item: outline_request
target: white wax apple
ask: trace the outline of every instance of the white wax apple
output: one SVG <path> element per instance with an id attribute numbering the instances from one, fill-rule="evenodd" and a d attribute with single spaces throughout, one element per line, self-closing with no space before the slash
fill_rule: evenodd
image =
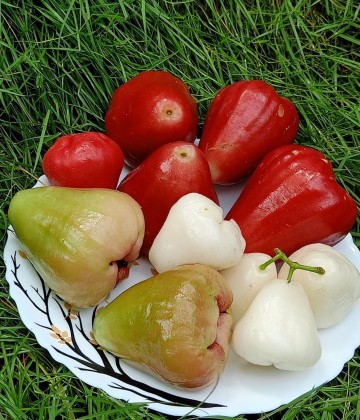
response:
<path id="1" fill-rule="evenodd" d="M 266 262 L 271 258 L 268 254 L 260 253 L 244 253 L 239 262 L 235 265 L 227 269 L 221 271 L 221 273 L 230 287 L 233 293 L 233 302 L 231 306 L 231 311 L 234 324 L 242 317 L 257 294 L 265 283 L 277 277 L 277 269 L 274 261 L 261 270 L 260 266 Z"/>
<path id="2" fill-rule="evenodd" d="M 222 208 L 208 198 L 199 193 L 190 193 L 180 198 L 172 207 L 162 227 L 155 239 L 149 251 L 149 260 L 156 270 L 161 273 L 184 264 L 201 263 L 218 270 L 226 269 L 238 263 L 244 251 L 245 241 L 236 222 L 232 220 L 228 221 L 224 220 Z"/>
<path id="3" fill-rule="evenodd" d="M 300 283 L 293 281 L 289 282 L 276 278 L 267 282 L 255 297 L 245 314 L 235 325 L 233 332 L 231 344 L 235 352 L 244 359 L 251 363 L 266 366 L 274 365 L 276 368 L 284 370 L 301 371 L 312 366 L 319 360 L 322 350 L 318 332 L 307 295 Z"/>
<path id="4" fill-rule="evenodd" d="M 295 270 L 292 275 L 292 280 L 301 283 L 309 298 L 313 313 L 315 317 L 317 328 L 327 328 L 337 324 L 345 317 L 353 305 L 360 297 L 360 273 L 354 265 L 348 258 L 331 247 L 320 243 L 305 246 L 293 253 L 288 259 L 296 261 L 300 264 L 308 266 L 321 266 L 324 270 L 324 274 L 319 274 L 305 270 Z M 279 272 L 278 278 L 287 278 L 290 270 L 290 266 L 285 263 Z"/>

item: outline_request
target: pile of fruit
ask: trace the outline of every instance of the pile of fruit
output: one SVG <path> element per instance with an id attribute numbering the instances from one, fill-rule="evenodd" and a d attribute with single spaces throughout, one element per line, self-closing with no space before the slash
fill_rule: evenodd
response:
<path id="1" fill-rule="evenodd" d="M 301 370 L 314 365 L 322 355 L 318 329 L 331 327 L 343 319 L 360 296 L 360 274 L 351 261 L 332 248 L 349 233 L 357 217 L 357 206 L 352 198 L 336 181 L 331 162 L 320 152 L 310 147 L 294 144 L 300 123 L 297 110 L 291 101 L 278 95 L 274 88 L 260 80 L 240 81 L 221 89 L 210 105 L 198 140 L 199 119 L 196 101 L 183 81 L 165 71 L 146 71 L 120 86 L 114 93 L 105 118 L 105 134 L 98 132 L 76 133 L 59 137 L 43 157 L 43 169 L 50 185 L 18 192 L 9 204 L 9 220 L 28 258 L 49 288 L 69 304 L 81 308 L 96 306 L 122 281 L 128 277 L 132 262 L 142 256 L 148 259 L 158 274 L 129 288 L 96 314 L 93 327 L 94 336 L 102 348 L 132 362 L 172 384 L 187 388 L 196 388 L 212 383 L 223 370 L 228 357 L 229 343 L 239 356 L 251 363 L 276 366 L 280 369 Z M 224 215 L 214 186 L 244 182 L 245 186 L 229 212 Z M 130 173 L 122 177 L 126 164 Z"/>

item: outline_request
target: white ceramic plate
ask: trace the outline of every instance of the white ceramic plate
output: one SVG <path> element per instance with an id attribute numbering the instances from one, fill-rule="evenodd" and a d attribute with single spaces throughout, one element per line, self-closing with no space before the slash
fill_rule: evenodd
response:
<path id="1" fill-rule="evenodd" d="M 17 305 L 21 318 L 28 329 L 33 332 L 40 345 L 47 349 L 53 358 L 67 367 L 79 378 L 90 385 L 103 390 L 112 397 L 130 402 L 146 402 L 152 410 L 176 416 L 190 414 L 199 416 L 214 415 L 232 416 L 270 411 L 329 381 L 338 375 L 346 362 L 352 358 L 356 349 L 360 344 L 360 300 L 356 303 L 346 318 L 336 326 L 320 332 L 323 353 L 320 360 L 314 367 L 302 372 L 293 372 L 281 371 L 271 367 L 261 367 L 248 364 L 231 352 L 224 372 L 217 383 L 201 390 L 182 390 L 169 385 L 129 365 L 99 348 L 92 334 L 92 325 L 95 309 L 84 309 L 77 311 L 66 304 L 46 287 L 22 251 L 21 246 L 9 227 L 8 239 L 4 252 L 4 258 L 7 268 L 6 277 L 10 287 L 10 293 Z M 151 267 L 146 259 L 138 259 L 138 265 L 132 266 L 129 278 L 118 285 L 104 304 L 108 303 L 124 290 L 139 281 L 152 276 Z M 360 269 L 360 252 L 353 242 L 352 238 L 349 234 L 335 249 L 343 253 Z M 220 203 L 226 213 L 240 192 L 240 186 L 218 187 Z M 46 183 L 46 177 L 40 179 Z"/>

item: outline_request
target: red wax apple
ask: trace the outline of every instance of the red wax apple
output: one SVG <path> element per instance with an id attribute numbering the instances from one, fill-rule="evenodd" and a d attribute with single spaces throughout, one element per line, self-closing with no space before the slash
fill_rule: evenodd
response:
<path id="1" fill-rule="evenodd" d="M 234 219 L 239 225 L 246 242 L 245 252 L 262 252 L 273 256 L 275 248 L 280 248 L 285 254 L 289 255 L 303 246 L 313 243 L 320 242 L 331 246 L 336 244 L 348 234 L 355 222 L 357 215 L 357 205 L 348 192 L 335 180 L 332 164 L 322 153 L 310 147 L 297 145 L 286 145 L 278 148 L 269 153 L 261 162 L 249 179 L 238 199 L 228 213 L 226 219 Z"/>
<path id="2" fill-rule="evenodd" d="M 198 126 L 198 114 L 196 101 L 190 93 L 188 86 L 181 80 L 170 73 L 163 71 L 144 71 L 115 90 L 105 118 L 106 133 L 119 144 L 125 155 L 125 161 L 130 167 L 134 168 L 149 155 L 160 146 L 169 142 L 180 141 L 195 142 Z"/>
<path id="3" fill-rule="evenodd" d="M 99 132 L 85 132 L 67 135 L 58 138 L 45 154 L 43 160 L 43 170 L 51 185 L 56 186 L 79 188 L 103 188 L 116 189 L 122 169 L 124 165 L 124 156 L 122 150 L 114 141 L 104 134 Z"/>
<path id="4" fill-rule="evenodd" d="M 163 145 L 155 151 L 141 164 L 127 175 L 117 189 L 128 194 L 140 204 L 145 218 L 145 235 L 143 245 L 141 250 L 146 256 L 155 238 L 162 226 L 172 206 L 183 196 L 189 193 L 194 192 L 204 195 L 218 204 L 218 198 L 212 183 L 209 166 L 201 150 L 192 143 L 182 142 L 174 142 Z"/>
<path id="5" fill-rule="evenodd" d="M 249 81 L 240 81 L 222 88 L 215 97 L 210 106 L 206 116 L 199 146 L 205 154 L 210 166 L 213 182 L 217 184 L 229 184 L 238 182 L 250 174 L 263 157 L 270 151 L 279 146 L 293 142 L 298 131 L 299 119 L 297 111 L 293 103 L 289 100 L 278 95 L 274 88 L 262 80 L 251 80 Z"/>

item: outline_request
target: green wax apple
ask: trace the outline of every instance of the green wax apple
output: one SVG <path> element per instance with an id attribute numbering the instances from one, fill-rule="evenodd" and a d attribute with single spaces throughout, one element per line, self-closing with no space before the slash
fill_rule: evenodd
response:
<path id="1" fill-rule="evenodd" d="M 232 294 L 221 275 L 209 266 L 199 264 L 181 266 L 145 280 L 126 290 L 108 305 L 97 312 L 94 322 L 93 331 L 97 342 L 105 349 L 136 364 L 147 371 L 174 385 L 187 388 L 203 387 L 214 381 L 223 370 L 227 359 L 232 322 L 231 315 L 226 312 L 232 301 Z"/>
<path id="2" fill-rule="evenodd" d="M 29 260 L 48 286 L 67 302 L 77 307 L 85 307 L 94 306 L 107 296 L 117 283 L 129 274 L 125 263 L 138 258 L 144 235 L 144 219 L 140 206 L 128 195 L 115 190 L 105 189 L 80 189 L 61 187 L 41 187 L 18 192 L 11 201 L 8 214 L 10 222 Z"/>

